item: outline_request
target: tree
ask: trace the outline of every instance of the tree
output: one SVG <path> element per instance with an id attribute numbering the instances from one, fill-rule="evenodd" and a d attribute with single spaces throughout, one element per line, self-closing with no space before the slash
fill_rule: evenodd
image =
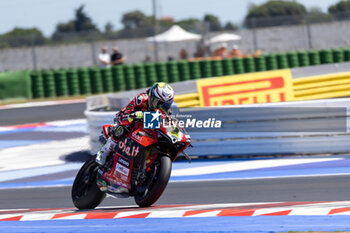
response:
<path id="1" fill-rule="evenodd" d="M 184 29 L 189 31 L 196 32 L 198 28 L 201 23 L 202 22 L 198 19 L 194 18 L 187 18 L 189 19 L 184 19 L 176 22 L 176 24 L 183 28 Z"/>
<path id="2" fill-rule="evenodd" d="M 84 5 L 81 5 L 77 10 L 76 8 L 75 14 L 74 27 L 76 32 L 87 31 L 98 31 L 97 27 L 96 26 L 92 21 L 92 20 L 84 11 Z"/>
<path id="3" fill-rule="evenodd" d="M 96 33 L 98 34 L 99 32 L 96 25 L 92 22 L 92 20 L 84 11 L 84 5 L 81 5 L 80 7 L 75 10 L 75 15 L 74 19 L 69 21 L 66 23 L 60 23 L 56 25 L 56 29 L 51 38 L 55 41 L 70 40 L 76 41 L 83 40 L 87 40 L 89 36 L 88 36 L 91 32 Z M 81 33 L 81 35 L 76 35 L 76 33 Z"/>
<path id="4" fill-rule="evenodd" d="M 289 24 L 297 24 L 302 22 L 302 17 L 300 16 L 305 16 L 307 12 L 305 6 L 301 4 L 294 1 L 271 0 L 261 5 L 253 5 L 255 4 L 250 5 L 247 16 L 245 18 L 245 25 L 249 28 L 254 27 L 275 26 Z M 278 19 L 268 19 L 271 17 L 281 17 Z M 290 17 L 283 17 L 288 16 Z"/>
<path id="5" fill-rule="evenodd" d="M 160 28 L 167 28 L 171 27 L 175 23 L 172 17 L 163 17 L 158 20 L 158 24 Z"/>
<path id="6" fill-rule="evenodd" d="M 332 19 L 331 15 L 328 14 L 323 12 L 320 7 L 312 7 L 308 12 L 308 22 L 311 23 L 317 23 L 326 22 L 330 22 Z"/>
<path id="7" fill-rule="evenodd" d="M 36 28 L 17 28 L 17 27 L 12 30 L 2 35 L 2 46 L 17 47 L 22 46 L 41 45 L 45 43 L 46 39 L 40 30 Z"/>
<path id="8" fill-rule="evenodd" d="M 75 32 L 75 25 L 73 20 L 70 21 L 66 23 L 60 23 L 56 25 L 56 32 L 54 33 L 70 33 Z"/>
<path id="9" fill-rule="evenodd" d="M 214 15 L 210 14 L 206 14 L 204 17 L 203 21 L 208 23 L 209 25 L 209 30 L 212 31 L 218 31 L 222 30 L 222 27 L 218 17 Z"/>
<path id="10" fill-rule="evenodd" d="M 225 26 L 224 27 L 225 30 L 229 30 L 234 31 L 239 29 L 239 26 L 230 22 L 227 22 Z"/>
<path id="11" fill-rule="evenodd" d="M 124 26 L 124 29 L 133 29 L 152 26 L 153 18 L 152 16 L 147 16 L 142 12 L 138 10 L 130 12 L 124 14 L 122 17 L 122 22 Z"/>
<path id="12" fill-rule="evenodd" d="M 106 39 L 110 40 L 117 39 L 118 37 L 118 31 L 114 31 L 114 26 L 111 22 L 107 22 L 104 27 L 104 29 L 103 38 Z"/>
<path id="13" fill-rule="evenodd" d="M 56 29 L 54 33 L 54 34 L 63 33 L 81 32 L 84 31 L 98 31 L 98 30 L 95 24 L 93 24 L 92 20 L 89 16 L 88 17 L 84 11 L 84 5 L 81 6 L 75 10 L 75 16 L 73 20 L 70 20 L 66 23 L 60 23 L 56 25 Z"/>
<path id="14" fill-rule="evenodd" d="M 107 33 L 112 33 L 114 28 L 114 26 L 111 22 L 107 22 L 104 28 L 104 32 Z"/>
<path id="15" fill-rule="evenodd" d="M 142 12 L 138 10 L 133 11 L 129 12 L 123 14 L 121 21 L 124 26 L 122 30 L 118 31 L 118 37 L 121 38 L 132 38 L 145 37 L 154 35 L 153 18 L 152 16 L 147 16 Z"/>
<path id="16" fill-rule="evenodd" d="M 350 12 L 350 0 L 342 0 L 335 4 L 330 6 L 328 9 L 328 12 L 334 16 L 335 18 L 340 19 L 346 18 L 346 14 L 347 16 Z"/>

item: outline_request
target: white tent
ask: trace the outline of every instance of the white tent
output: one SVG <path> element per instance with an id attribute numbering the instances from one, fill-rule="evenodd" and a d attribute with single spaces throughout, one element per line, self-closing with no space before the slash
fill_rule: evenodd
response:
<path id="1" fill-rule="evenodd" d="M 156 41 L 157 42 L 173 42 L 189 40 L 198 40 L 202 37 L 200 35 L 188 32 L 183 29 L 179 26 L 178 25 L 174 25 L 168 30 L 164 32 L 153 37 L 149 37 L 148 36 L 147 41 L 152 42 Z"/>
<path id="2" fill-rule="evenodd" d="M 229 33 L 221 33 L 223 34 L 218 34 L 220 35 L 215 36 L 208 40 L 208 41 L 210 44 L 214 43 L 218 43 L 232 41 L 240 40 L 242 39 L 241 36 L 235 34 Z"/>

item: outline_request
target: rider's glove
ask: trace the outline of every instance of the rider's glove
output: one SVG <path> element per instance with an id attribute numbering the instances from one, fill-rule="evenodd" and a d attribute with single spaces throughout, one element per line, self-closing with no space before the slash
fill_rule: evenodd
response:
<path id="1" fill-rule="evenodd" d="M 129 122 L 131 122 L 135 119 L 139 119 L 137 120 L 143 119 L 143 112 L 141 111 L 137 111 L 132 114 L 130 114 L 128 118 Z"/>
<path id="2" fill-rule="evenodd" d="M 136 111 L 135 114 L 134 118 L 137 119 L 143 119 L 143 112 L 141 111 Z"/>

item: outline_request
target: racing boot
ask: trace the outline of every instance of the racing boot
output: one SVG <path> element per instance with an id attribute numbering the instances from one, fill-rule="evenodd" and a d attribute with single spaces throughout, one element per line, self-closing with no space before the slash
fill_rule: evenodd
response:
<path id="1" fill-rule="evenodd" d="M 112 139 L 110 136 L 107 140 L 107 142 L 105 144 L 97 154 L 96 159 L 96 161 L 99 165 L 104 166 L 106 161 L 107 156 L 113 151 L 116 145 L 116 144 Z"/>
<path id="2" fill-rule="evenodd" d="M 116 145 L 117 144 L 113 141 L 116 140 L 116 141 L 119 140 L 124 134 L 124 127 L 119 125 L 115 125 L 110 136 L 107 140 L 103 147 L 101 149 L 97 154 L 96 159 L 96 161 L 99 165 L 104 166 L 106 161 L 107 156 L 113 151 Z M 112 140 L 112 136 L 113 138 L 115 140 Z"/>

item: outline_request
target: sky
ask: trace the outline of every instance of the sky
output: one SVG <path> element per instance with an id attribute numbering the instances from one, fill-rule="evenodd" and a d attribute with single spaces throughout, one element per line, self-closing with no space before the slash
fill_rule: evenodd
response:
<path id="1" fill-rule="evenodd" d="M 122 28 L 121 19 L 124 13 L 135 10 L 140 10 L 147 15 L 152 15 L 152 0 L 129 0 L 125 1 L 117 0 L 10 0 L 0 0 L 0 34 L 4 33 L 11 30 L 15 27 L 20 27 L 24 28 L 37 27 L 47 36 L 51 35 L 54 32 L 56 24 L 60 22 L 66 22 L 74 17 L 74 10 L 84 3 L 86 13 L 90 16 L 100 29 L 103 29 L 106 23 L 111 22 L 117 30 Z M 206 13 L 217 15 L 223 24 L 229 21 L 236 23 L 240 23 L 244 18 L 247 13 L 249 3 L 260 4 L 268 0 L 157 0 L 158 16 L 170 16 L 177 20 L 193 17 L 202 19 Z M 340 1 L 338 0 L 298 0 L 308 8 L 316 6 L 321 8 L 323 11 L 327 11 L 328 6 Z"/>

